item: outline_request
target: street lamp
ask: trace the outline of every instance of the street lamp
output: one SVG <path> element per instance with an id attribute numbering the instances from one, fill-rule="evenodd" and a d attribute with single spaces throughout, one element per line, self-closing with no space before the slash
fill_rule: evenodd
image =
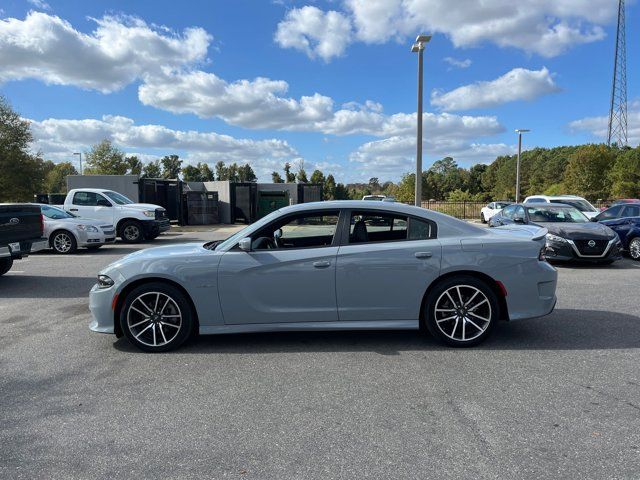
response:
<path id="1" fill-rule="evenodd" d="M 415 197 L 415 206 L 421 206 L 422 190 L 422 137 L 423 133 L 422 128 L 423 92 L 423 53 L 425 46 L 431 39 L 431 35 L 419 35 L 411 48 L 411 52 L 418 53 L 418 90 L 417 113 L 417 136 L 416 159 Z"/>
<path id="2" fill-rule="evenodd" d="M 521 158 L 522 138 L 522 134 L 531 131 L 528 129 L 516 129 L 515 132 L 518 133 L 518 150 L 516 170 L 516 203 L 519 203 L 520 197 L 520 166 Z"/>
<path id="3" fill-rule="evenodd" d="M 75 156 L 77 155 L 79 156 L 80 174 L 81 175 L 83 174 L 82 163 L 82 153 L 80 152 L 76 152 L 72 154 Z"/>

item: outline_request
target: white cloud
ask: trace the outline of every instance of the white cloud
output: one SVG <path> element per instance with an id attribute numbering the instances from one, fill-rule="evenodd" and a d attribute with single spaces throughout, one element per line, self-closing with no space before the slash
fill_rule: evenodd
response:
<path id="1" fill-rule="evenodd" d="M 470 59 L 467 59 L 461 60 L 451 57 L 446 57 L 442 60 L 448 64 L 452 67 L 463 69 L 465 69 L 471 66 L 472 62 Z"/>
<path id="2" fill-rule="evenodd" d="M 43 10 L 51 10 L 51 7 L 46 1 L 42 0 L 28 0 L 29 3 L 35 7 L 40 9 Z"/>
<path id="3" fill-rule="evenodd" d="M 393 39 L 405 41 L 407 37 L 422 32 L 447 35 L 456 47 L 476 46 L 485 42 L 490 42 L 502 47 L 512 47 L 546 57 L 553 57 L 561 54 L 573 46 L 600 40 L 606 36 L 603 26 L 613 21 L 616 13 L 616 2 L 609 0 L 523 0 L 516 2 L 505 0 L 457 0 L 454 6 L 451 1 L 439 0 L 345 0 L 345 11 L 341 19 L 343 30 L 338 37 L 331 31 L 313 28 L 313 43 L 329 42 L 337 44 L 342 54 L 350 39 L 370 43 L 383 43 Z M 310 27 L 304 28 L 308 22 L 298 21 L 293 31 L 298 33 L 297 41 L 308 39 Z M 313 18 L 323 18 L 323 13 L 314 7 L 303 7 L 314 9 Z M 290 12 L 280 25 L 291 25 Z M 349 34 L 346 27 L 350 22 L 353 26 L 353 33 Z M 310 49 L 303 41 L 301 49 Z M 322 58 L 329 60 L 333 54 Z M 298 12 L 304 9 L 294 9 Z"/>
<path id="4" fill-rule="evenodd" d="M 555 83 L 552 75 L 546 67 L 536 71 L 519 68 L 515 68 L 495 80 L 479 82 L 457 88 L 448 92 L 432 91 L 431 102 L 434 106 L 450 111 L 475 109 L 480 108 L 489 108 L 513 101 L 524 100 L 533 100 L 544 95 L 554 93 L 560 90 Z"/>
<path id="5" fill-rule="evenodd" d="M 569 130 L 573 133 L 586 133 L 591 136 L 594 141 L 599 142 L 607 142 L 609 115 L 589 117 L 569 122 Z M 628 144 L 631 146 L 636 146 L 640 144 L 640 100 L 635 100 L 629 103 L 627 115 L 628 129 Z"/>
<path id="6" fill-rule="evenodd" d="M 342 55 L 351 38 L 351 24 L 346 15 L 332 10 L 326 13 L 314 6 L 307 6 L 300 8 L 295 8 L 287 12 L 285 18 L 278 24 L 274 39 L 282 48 L 291 48 L 305 52 L 310 58 L 321 57 L 325 62 Z"/>
<path id="7" fill-rule="evenodd" d="M 295 149 L 285 141 L 276 139 L 260 140 L 240 139 L 211 132 L 173 130 L 163 126 L 154 124 L 136 125 L 132 119 L 126 117 L 106 115 L 100 119 L 48 119 L 41 121 L 30 120 L 34 138 L 33 151 L 42 151 L 44 158 L 61 161 L 71 159 L 71 152 L 88 150 L 89 146 L 107 138 L 121 148 L 134 153 L 144 149 L 148 152 L 141 154 L 149 158 L 149 150 L 157 152 L 157 156 L 178 152 L 184 152 L 183 156 L 188 161 L 193 162 L 202 161 L 214 163 L 220 160 L 227 162 L 250 163 L 262 175 L 269 173 L 275 164 L 279 169 L 285 161 L 292 161 L 300 157 Z"/>
<path id="8" fill-rule="evenodd" d="M 118 89 L 146 75 L 159 72 L 161 67 L 176 68 L 205 60 L 211 36 L 201 28 L 186 28 L 182 34 L 174 34 L 164 28 L 154 29 L 138 18 L 107 16 L 94 20 L 98 27 L 90 34 L 85 34 L 73 28 L 71 24 L 57 16 L 31 11 L 24 20 L 9 18 L 0 21 L 0 81 L 36 78 L 52 84 L 73 85 L 107 93 Z"/>

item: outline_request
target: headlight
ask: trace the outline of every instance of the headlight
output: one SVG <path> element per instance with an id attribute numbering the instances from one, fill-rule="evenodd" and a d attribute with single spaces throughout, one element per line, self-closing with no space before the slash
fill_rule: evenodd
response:
<path id="1" fill-rule="evenodd" d="M 106 275 L 98 275 L 98 287 L 102 289 L 110 288 L 114 285 L 114 281 L 109 277 Z"/>
<path id="2" fill-rule="evenodd" d="M 77 225 L 77 229 L 82 231 L 93 232 L 98 232 L 98 230 L 96 227 L 89 225 L 84 225 L 80 224 L 82 225 Z"/>
<path id="3" fill-rule="evenodd" d="M 566 241 L 567 240 L 559 236 L 549 233 L 547 233 L 546 236 L 546 240 L 552 242 L 565 243 Z"/>
<path id="4" fill-rule="evenodd" d="M 148 217 L 155 217 L 155 211 L 143 211 L 143 214 Z"/>

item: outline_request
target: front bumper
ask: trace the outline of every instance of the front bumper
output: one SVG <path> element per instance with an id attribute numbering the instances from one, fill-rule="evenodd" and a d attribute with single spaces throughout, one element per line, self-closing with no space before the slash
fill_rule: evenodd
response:
<path id="1" fill-rule="evenodd" d="M 170 220 L 165 218 L 166 219 L 159 219 L 143 221 L 142 224 L 145 237 L 154 236 L 166 231 L 170 230 Z"/>
<path id="2" fill-rule="evenodd" d="M 576 242 L 569 240 L 565 242 L 555 242 L 547 241 L 544 252 L 545 258 L 551 262 L 599 263 L 609 262 L 621 259 L 621 255 L 622 245 L 618 238 L 613 238 L 607 244 L 603 252 L 597 252 L 593 253 L 581 252 Z"/>
<path id="3" fill-rule="evenodd" d="M 90 291 L 89 300 L 89 307 L 92 317 L 89 327 L 91 331 L 102 333 L 115 334 L 114 323 L 114 315 L 112 307 L 116 293 L 116 287 L 101 289 L 96 283 Z"/>
<path id="4" fill-rule="evenodd" d="M 110 243 L 114 243 L 116 238 L 115 230 L 105 232 L 103 231 L 94 232 L 80 231 L 76 231 L 76 235 L 77 243 L 79 247 L 86 247 L 102 245 Z"/>

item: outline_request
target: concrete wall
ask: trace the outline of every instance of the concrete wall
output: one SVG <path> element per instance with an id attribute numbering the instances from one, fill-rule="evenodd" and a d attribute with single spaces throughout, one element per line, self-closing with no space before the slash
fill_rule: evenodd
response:
<path id="1" fill-rule="evenodd" d="M 204 188 L 209 192 L 218 192 L 218 210 L 220 223 L 230 223 L 231 221 L 230 187 L 230 181 L 212 181 L 210 182 L 204 182 Z"/>
<path id="2" fill-rule="evenodd" d="M 298 184 L 294 183 L 258 183 L 257 186 L 258 191 L 288 191 L 289 194 L 290 204 L 298 204 Z"/>
<path id="3" fill-rule="evenodd" d="M 138 175 L 71 175 L 67 176 L 67 190 L 79 188 L 95 188 L 108 190 L 112 190 L 126 196 L 135 202 L 139 202 Z"/>

